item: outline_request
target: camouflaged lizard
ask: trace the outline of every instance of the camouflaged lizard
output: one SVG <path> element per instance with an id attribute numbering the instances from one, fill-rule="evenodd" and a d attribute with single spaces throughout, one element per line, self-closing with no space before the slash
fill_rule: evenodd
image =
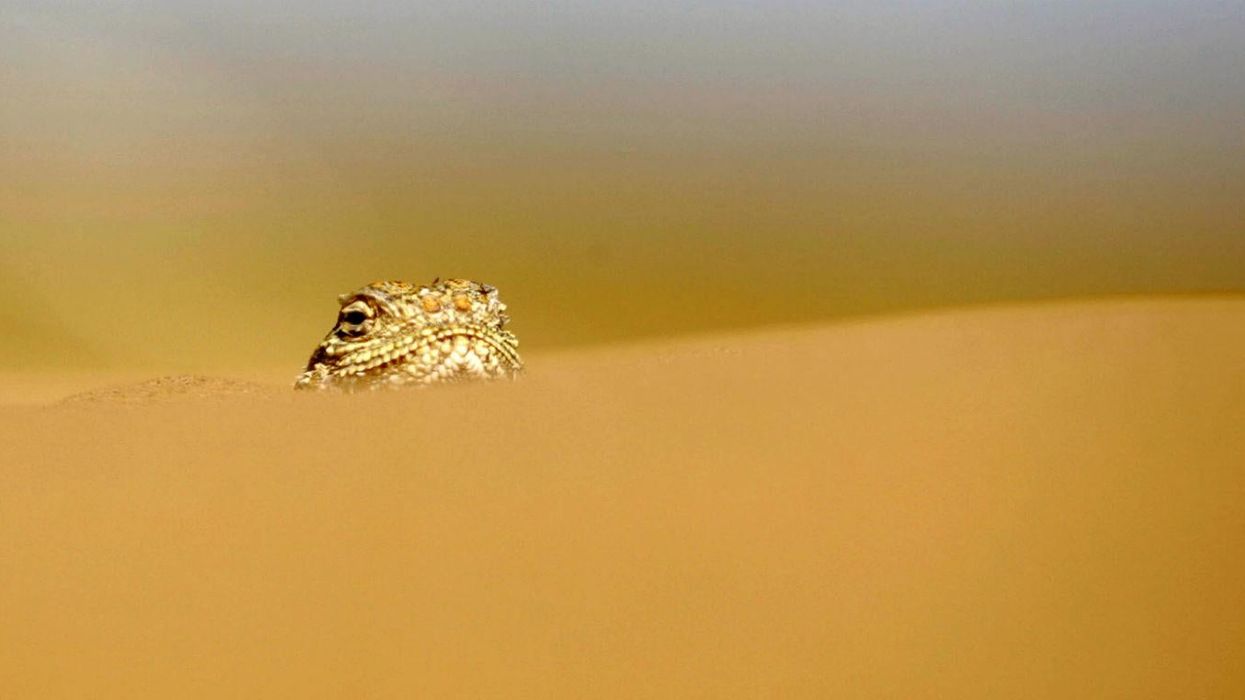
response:
<path id="1" fill-rule="evenodd" d="M 305 371 L 297 378 L 295 389 L 356 391 L 465 380 L 511 378 L 523 369 L 514 334 L 503 328 L 509 319 L 495 287 L 467 280 L 447 279 L 420 286 L 397 281 L 375 282 L 339 298 L 340 306 L 336 324 L 312 354 Z"/>

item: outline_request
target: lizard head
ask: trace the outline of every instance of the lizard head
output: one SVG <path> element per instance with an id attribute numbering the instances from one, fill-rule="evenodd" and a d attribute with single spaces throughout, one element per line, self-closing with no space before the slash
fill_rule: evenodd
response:
<path id="1" fill-rule="evenodd" d="M 418 286 L 396 281 L 376 282 L 338 298 L 339 306 L 335 324 L 314 351 L 304 371 L 295 384 L 296 388 L 337 388 L 349 390 L 375 384 L 436 381 L 448 377 L 481 374 L 502 374 L 517 370 L 521 363 L 513 350 L 518 340 L 502 328 L 508 319 L 505 306 L 492 286 L 460 279 L 449 279 Z M 498 352 L 487 363 L 470 360 L 463 354 L 455 354 L 455 338 L 467 348 L 480 339 L 479 353 L 488 356 L 492 347 Z"/>

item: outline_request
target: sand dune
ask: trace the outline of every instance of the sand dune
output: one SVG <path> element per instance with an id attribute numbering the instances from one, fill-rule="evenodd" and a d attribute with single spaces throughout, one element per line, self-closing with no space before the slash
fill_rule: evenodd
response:
<path id="1" fill-rule="evenodd" d="M 293 371 L 259 384 L 197 377 L 122 384 L 54 403 L 84 387 L 65 380 L 40 394 L 42 405 L 0 405 L 0 697 L 1241 697 L 1245 683 L 1245 299 L 1123 301 L 989 309 L 676 340 L 532 356 L 523 382 L 365 396 L 306 396 L 287 390 Z M 35 395 L 37 379 L 11 375 L 5 396 Z"/>

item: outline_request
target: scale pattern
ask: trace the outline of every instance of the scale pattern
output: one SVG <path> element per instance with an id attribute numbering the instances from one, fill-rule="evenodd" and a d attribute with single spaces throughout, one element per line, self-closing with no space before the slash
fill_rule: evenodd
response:
<path id="1" fill-rule="evenodd" d="M 304 372 L 296 380 L 295 389 L 356 391 L 478 379 L 513 378 L 523 369 L 517 350 L 518 339 L 504 327 L 509 317 L 493 286 L 462 279 L 435 280 L 428 285 L 417 286 L 397 281 L 378 281 L 341 297 L 337 323 L 312 354 Z"/>

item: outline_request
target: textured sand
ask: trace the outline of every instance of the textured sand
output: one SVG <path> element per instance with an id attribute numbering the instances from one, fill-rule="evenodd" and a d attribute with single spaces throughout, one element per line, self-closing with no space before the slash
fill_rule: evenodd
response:
<path id="1" fill-rule="evenodd" d="M 5 376 L 0 411 L 0 697 L 327 697 L 1242 697 L 1245 679 L 1245 300 L 1155 300 L 988 309 L 532 356 L 523 382 L 370 396 L 294 396 L 283 373 L 264 383 L 193 377 L 142 383 Z"/>

